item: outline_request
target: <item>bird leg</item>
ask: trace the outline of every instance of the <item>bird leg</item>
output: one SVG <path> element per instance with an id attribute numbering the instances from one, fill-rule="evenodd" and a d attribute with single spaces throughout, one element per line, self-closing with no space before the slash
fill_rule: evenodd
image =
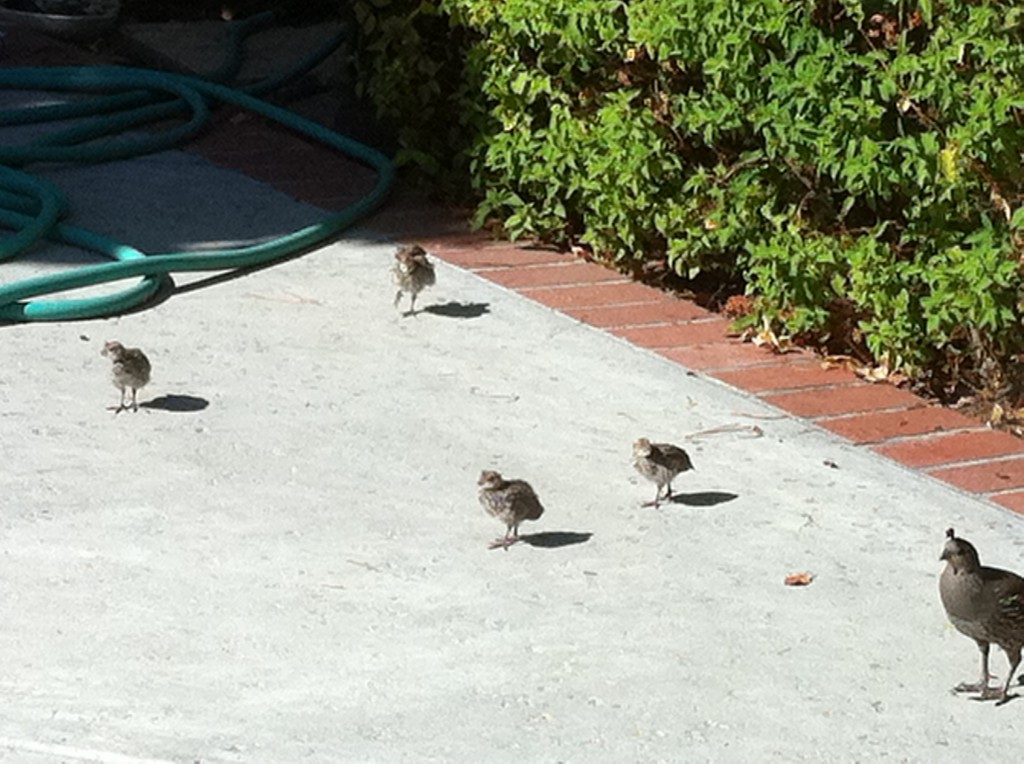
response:
<path id="1" fill-rule="evenodd" d="M 640 505 L 645 507 L 649 506 L 653 506 L 656 508 L 660 507 L 662 488 L 661 484 L 657 486 L 656 495 L 654 500 L 645 502 Z"/>
<path id="2" fill-rule="evenodd" d="M 132 391 L 132 408 L 133 412 L 138 412 L 137 395 L 137 390 L 133 386 Z"/>
<path id="3" fill-rule="evenodd" d="M 488 545 L 489 549 L 503 548 L 507 550 L 508 547 L 522 540 L 517 536 L 507 536 L 493 541 Z"/>
<path id="4" fill-rule="evenodd" d="M 999 697 L 999 695 L 994 696 L 989 694 L 993 689 L 998 693 L 998 689 L 991 688 L 989 684 L 990 675 L 989 670 L 989 651 L 990 645 L 986 642 L 977 642 L 981 655 L 981 676 L 979 682 L 974 684 L 968 683 L 961 683 L 954 688 L 954 692 L 960 693 L 975 692 L 981 693 L 981 699 L 988 699 L 992 697 Z"/>
<path id="5" fill-rule="evenodd" d="M 518 534 L 518 526 L 510 526 L 507 530 L 505 537 L 497 539 L 489 544 L 488 548 L 491 549 L 502 548 L 506 549 L 513 544 L 519 542 L 521 539 Z"/>
<path id="6" fill-rule="evenodd" d="M 119 403 L 117 407 L 108 407 L 107 411 L 108 410 L 114 410 L 115 415 L 126 409 L 125 402 L 125 389 L 121 387 L 121 395 Z"/>
<path id="7" fill-rule="evenodd" d="M 1015 653 L 1007 650 L 1007 656 L 1010 663 L 1009 671 L 1006 682 L 1002 688 L 996 705 L 1001 705 L 1009 701 L 1013 696 L 1009 694 L 1009 688 L 1014 676 L 1021 661 L 1021 647 L 1017 646 Z"/>
<path id="8" fill-rule="evenodd" d="M 416 291 L 411 294 L 409 315 L 415 315 L 416 313 L 415 309 Z"/>

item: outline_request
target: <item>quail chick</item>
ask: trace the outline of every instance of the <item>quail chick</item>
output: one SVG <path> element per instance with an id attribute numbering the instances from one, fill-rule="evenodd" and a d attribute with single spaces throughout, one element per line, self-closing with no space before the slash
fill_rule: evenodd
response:
<path id="1" fill-rule="evenodd" d="M 119 341 L 107 341 L 100 355 L 110 358 L 113 362 L 112 379 L 114 386 L 119 388 L 121 392 L 120 402 L 114 413 L 126 410 L 125 399 L 126 389 L 131 388 L 131 407 L 133 411 L 138 411 L 137 396 L 137 391 L 147 384 L 150 378 L 151 366 L 147 356 L 138 348 L 125 348 Z"/>
<path id="2" fill-rule="evenodd" d="M 979 692 L 981 699 L 999 699 L 997 705 L 1007 702 L 1010 683 L 1021 661 L 1021 654 L 1024 647 L 1024 578 L 1009 571 L 982 566 L 976 549 L 969 541 L 956 537 L 952 527 L 947 532 L 947 539 L 940 559 L 947 562 L 940 578 L 940 596 L 949 619 L 960 632 L 975 640 L 981 652 L 981 675 L 977 684 L 963 683 L 954 688 L 956 692 Z M 1002 687 L 990 687 L 988 663 L 990 643 L 998 644 L 1006 654 L 1010 664 L 1008 677 Z"/>
<path id="3" fill-rule="evenodd" d="M 410 307 L 409 314 L 415 314 L 415 302 L 418 294 L 424 289 L 436 283 L 435 266 L 429 261 L 426 251 L 417 245 L 408 245 L 400 248 L 395 254 L 395 263 L 392 270 L 394 282 L 398 288 L 393 305 L 397 308 L 404 293 L 410 293 Z"/>
<path id="4" fill-rule="evenodd" d="M 687 453 L 679 447 L 665 443 L 652 443 L 646 438 L 639 438 L 633 445 L 633 465 L 639 473 L 658 486 L 654 501 L 646 502 L 642 506 L 659 506 L 662 499 L 669 501 L 672 497 L 671 481 L 681 473 L 693 469 L 692 463 Z M 662 497 L 662 487 L 667 489 Z"/>
<path id="5" fill-rule="evenodd" d="M 506 480 L 496 471 L 483 471 L 478 481 L 480 502 L 488 513 L 505 523 L 507 528 L 505 537 L 490 543 L 489 548 L 507 547 L 519 541 L 518 530 L 520 523 L 524 520 L 537 520 L 542 516 L 544 509 L 532 487 L 525 481 L 516 479 Z"/>

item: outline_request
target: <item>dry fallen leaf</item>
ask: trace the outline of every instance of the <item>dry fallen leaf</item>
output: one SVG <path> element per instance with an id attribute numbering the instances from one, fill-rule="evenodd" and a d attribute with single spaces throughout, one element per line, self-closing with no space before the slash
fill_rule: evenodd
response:
<path id="1" fill-rule="evenodd" d="M 572 255 L 588 262 L 594 262 L 594 257 L 592 251 L 589 247 L 582 246 L 577 244 L 570 245 L 570 251 Z"/>
<path id="2" fill-rule="evenodd" d="M 788 575 L 784 581 L 785 585 L 790 586 L 806 586 L 810 584 L 814 577 L 811 573 L 804 572 Z"/>
<path id="3" fill-rule="evenodd" d="M 761 330 L 749 329 L 744 333 L 743 338 L 748 340 L 757 347 L 767 347 L 778 354 L 786 354 L 793 350 L 789 337 L 777 335 L 771 327 L 770 320 L 765 316 Z"/>
<path id="4" fill-rule="evenodd" d="M 859 366 L 854 370 L 857 375 L 869 382 L 882 382 L 887 381 L 890 375 L 890 371 L 887 365 L 883 364 L 875 366 Z"/>
<path id="5" fill-rule="evenodd" d="M 901 384 L 906 378 L 902 372 L 891 370 L 887 363 L 875 366 L 857 365 L 852 367 L 854 372 L 859 376 L 869 382 L 874 383 L 887 383 L 895 385 Z"/>
<path id="6" fill-rule="evenodd" d="M 856 367 L 857 362 L 853 357 L 848 355 L 833 354 L 824 356 L 821 362 L 821 368 L 825 369 L 838 368 L 852 369 Z"/>
<path id="7" fill-rule="evenodd" d="M 989 424 L 994 426 L 999 424 L 1003 421 L 1005 414 L 1003 407 L 999 403 L 995 403 L 992 408 L 989 418 Z"/>

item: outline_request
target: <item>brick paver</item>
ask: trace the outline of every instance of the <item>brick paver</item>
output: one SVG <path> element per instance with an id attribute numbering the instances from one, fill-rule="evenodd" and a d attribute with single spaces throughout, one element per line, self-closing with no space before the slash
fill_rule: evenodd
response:
<path id="1" fill-rule="evenodd" d="M 486 278 L 507 287 L 519 288 L 576 285 L 615 281 L 628 282 L 622 275 L 614 271 L 595 264 L 576 261 L 565 263 L 537 265 L 528 267 L 504 268 L 477 271 Z"/>
<path id="2" fill-rule="evenodd" d="M 980 463 L 966 466 L 947 467 L 930 470 L 929 474 L 939 479 L 957 486 L 965 490 L 978 493 L 989 493 L 1011 489 L 1024 488 L 1024 457 L 1018 456 L 994 460 L 986 460 Z"/>
<path id="3" fill-rule="evenodd" d="M 998 494 L 991 496 L 992 501 L 1013 511 L 1024 516 L 1024 491 L 1012 491 L 1010 492 Z"/>
<path id="4" fill-rule="evenodd" d="M 682 300 L 664 302 L 577 308 L 571 307 L 565 309 L 565 313 L 585 323 L 602 328 L 640 326 L 669 323 L 704 318 L 714 318 L 713 314 L 691 302 Z"/>
<path id="5" fill-rule="evenodd" d="M 833 385 L 846 385 L 856 382 L 859 378 L 849 370 L 833 366 L 828 367 L 813 361 L 805 361 L 791 355 L 774 356 L 779 360 L 774 366 L 719 371 L 715 374 L 719 379 L 732 385 L 755 393 L 774 392 Z"/>
<path id="6" fill-rule="evenodd" d="M 454 265 L 476 271 L 501 268 L 513 269 L 527 266 L 573 262 L 571 257 L 551 250 L 539 249 L 532 250 L 507 246 L 496 247 L 477 244 L 477 237 L 466 237 L 472 242 L 460 247 L 458 242 L 428 239 L 420 242 L 424 248 Z"/>
<path id="7" fill-rule="evenodd" d="M 662 325 L 612 328 L 611 333 L 642 347 L 654 349 L 673 348 L 721 341 L 728 337 L 730 322 L 719 318 L 686 322 Z"/>
<path id="8" fill-rule="evenodd" d="M 773 363 L 773 356 L 765 350 L 735 339 L 728 338 L 723 341 L 707 343 L 690 347 L 673 348 L 657 351 L 662 355 L 691 369 L 707 371 L 713 377 L 717 370 L 729 370 L 741 367 L 762 367 Z"/>
<path id="9" fill-rule="evenodd" d="M 615 284 L 603 284 L 580 286 L 550 287 L 523 289 L 520 293 L 551 308 L 584 307 L 649 302 L 666 302 L 666 296 L 658 290 L 633 282 L 624 282 Z"/>
<path id="10" fill-rule="evenodd" d="M 811 418 L 889 409 L 908 408 L 924 405 L 918 396 L 890 385 L 877 385 L 855 382 L 833 385 L 817 389 L 771 394 L 763 397 L 766 401 L 796 415 Z"/>
<path id="11" fill-rule="evenodd" d="M 930 437 L 920 437 L 881 444 L 872 448 L 878 452 L 914 468 L 931 467 L 959 462 L 976 461 L 1019 453 L 1024 454 L 1024 441 L 1007 433 L 985 429 L 980 429 Z"/>
<path id="12" fill-rule="evenodd" d="M 878 443 L 892 438 L 970 428 L 977 426 L 976 422 L 954 411 L 936 406 L 921 405 L 921 407 L 897 411 L 867 413 L 853 416 L 820 419 L 818 423 L 822 426 L 859 444 L 869 444 Z"/>

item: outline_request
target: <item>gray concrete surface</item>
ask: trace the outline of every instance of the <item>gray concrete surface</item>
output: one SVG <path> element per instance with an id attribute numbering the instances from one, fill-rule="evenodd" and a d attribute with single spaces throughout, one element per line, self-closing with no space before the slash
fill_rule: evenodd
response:
<path id="1" fill-rule="evenodd" d="M 390 244 L 366 227 L 312 254 L 247 276 L 185 292 L 151 310 L 111 320 L 0 327 L 4 361 L 0 378 L 0 757 L 5 762 L 295 762 L 1012 761 L 1024 736 L 1024 700 L 997 707 L 949 694 L 950 686 L 977 673 L 977 648 L 948 625 L 937 596 L 938 555 L 949 524 L 978 545 L 985 562 L 1020 569 L 1024 526 L 1005 512 L 904 470 L 738 393 L 443 263 L 423 306 L 460 303 L 465 318 L 434 311 L 403 319 L 391 306 Z M 170 152 L 144 165 L 61 171 L 84 223 L 141 244 L 202 242 L 270 235 L 316 217 L 315 211 L 240 176 Z M 484 467 L 532 481 L 548 511 L 525 531 L 538 536 L 505 552 L 485 548 L 503 530 L 477 504 L 475 480 Z M 638 506 L 654 492 L 629 466 L 630 441 L 642 435 L 686 445 L 697 468 L 675 484 L 682 501 L 657 510 Z M 138 414 L 108 412 L 117 399 L 100 347 L 112 338 L 146 349 L 155 369 Z M 809 588 L 786 588 L 782 578 L 800 570 L 816 575 Z M 43 253 L 16 268 L 50 268 Z"/>

